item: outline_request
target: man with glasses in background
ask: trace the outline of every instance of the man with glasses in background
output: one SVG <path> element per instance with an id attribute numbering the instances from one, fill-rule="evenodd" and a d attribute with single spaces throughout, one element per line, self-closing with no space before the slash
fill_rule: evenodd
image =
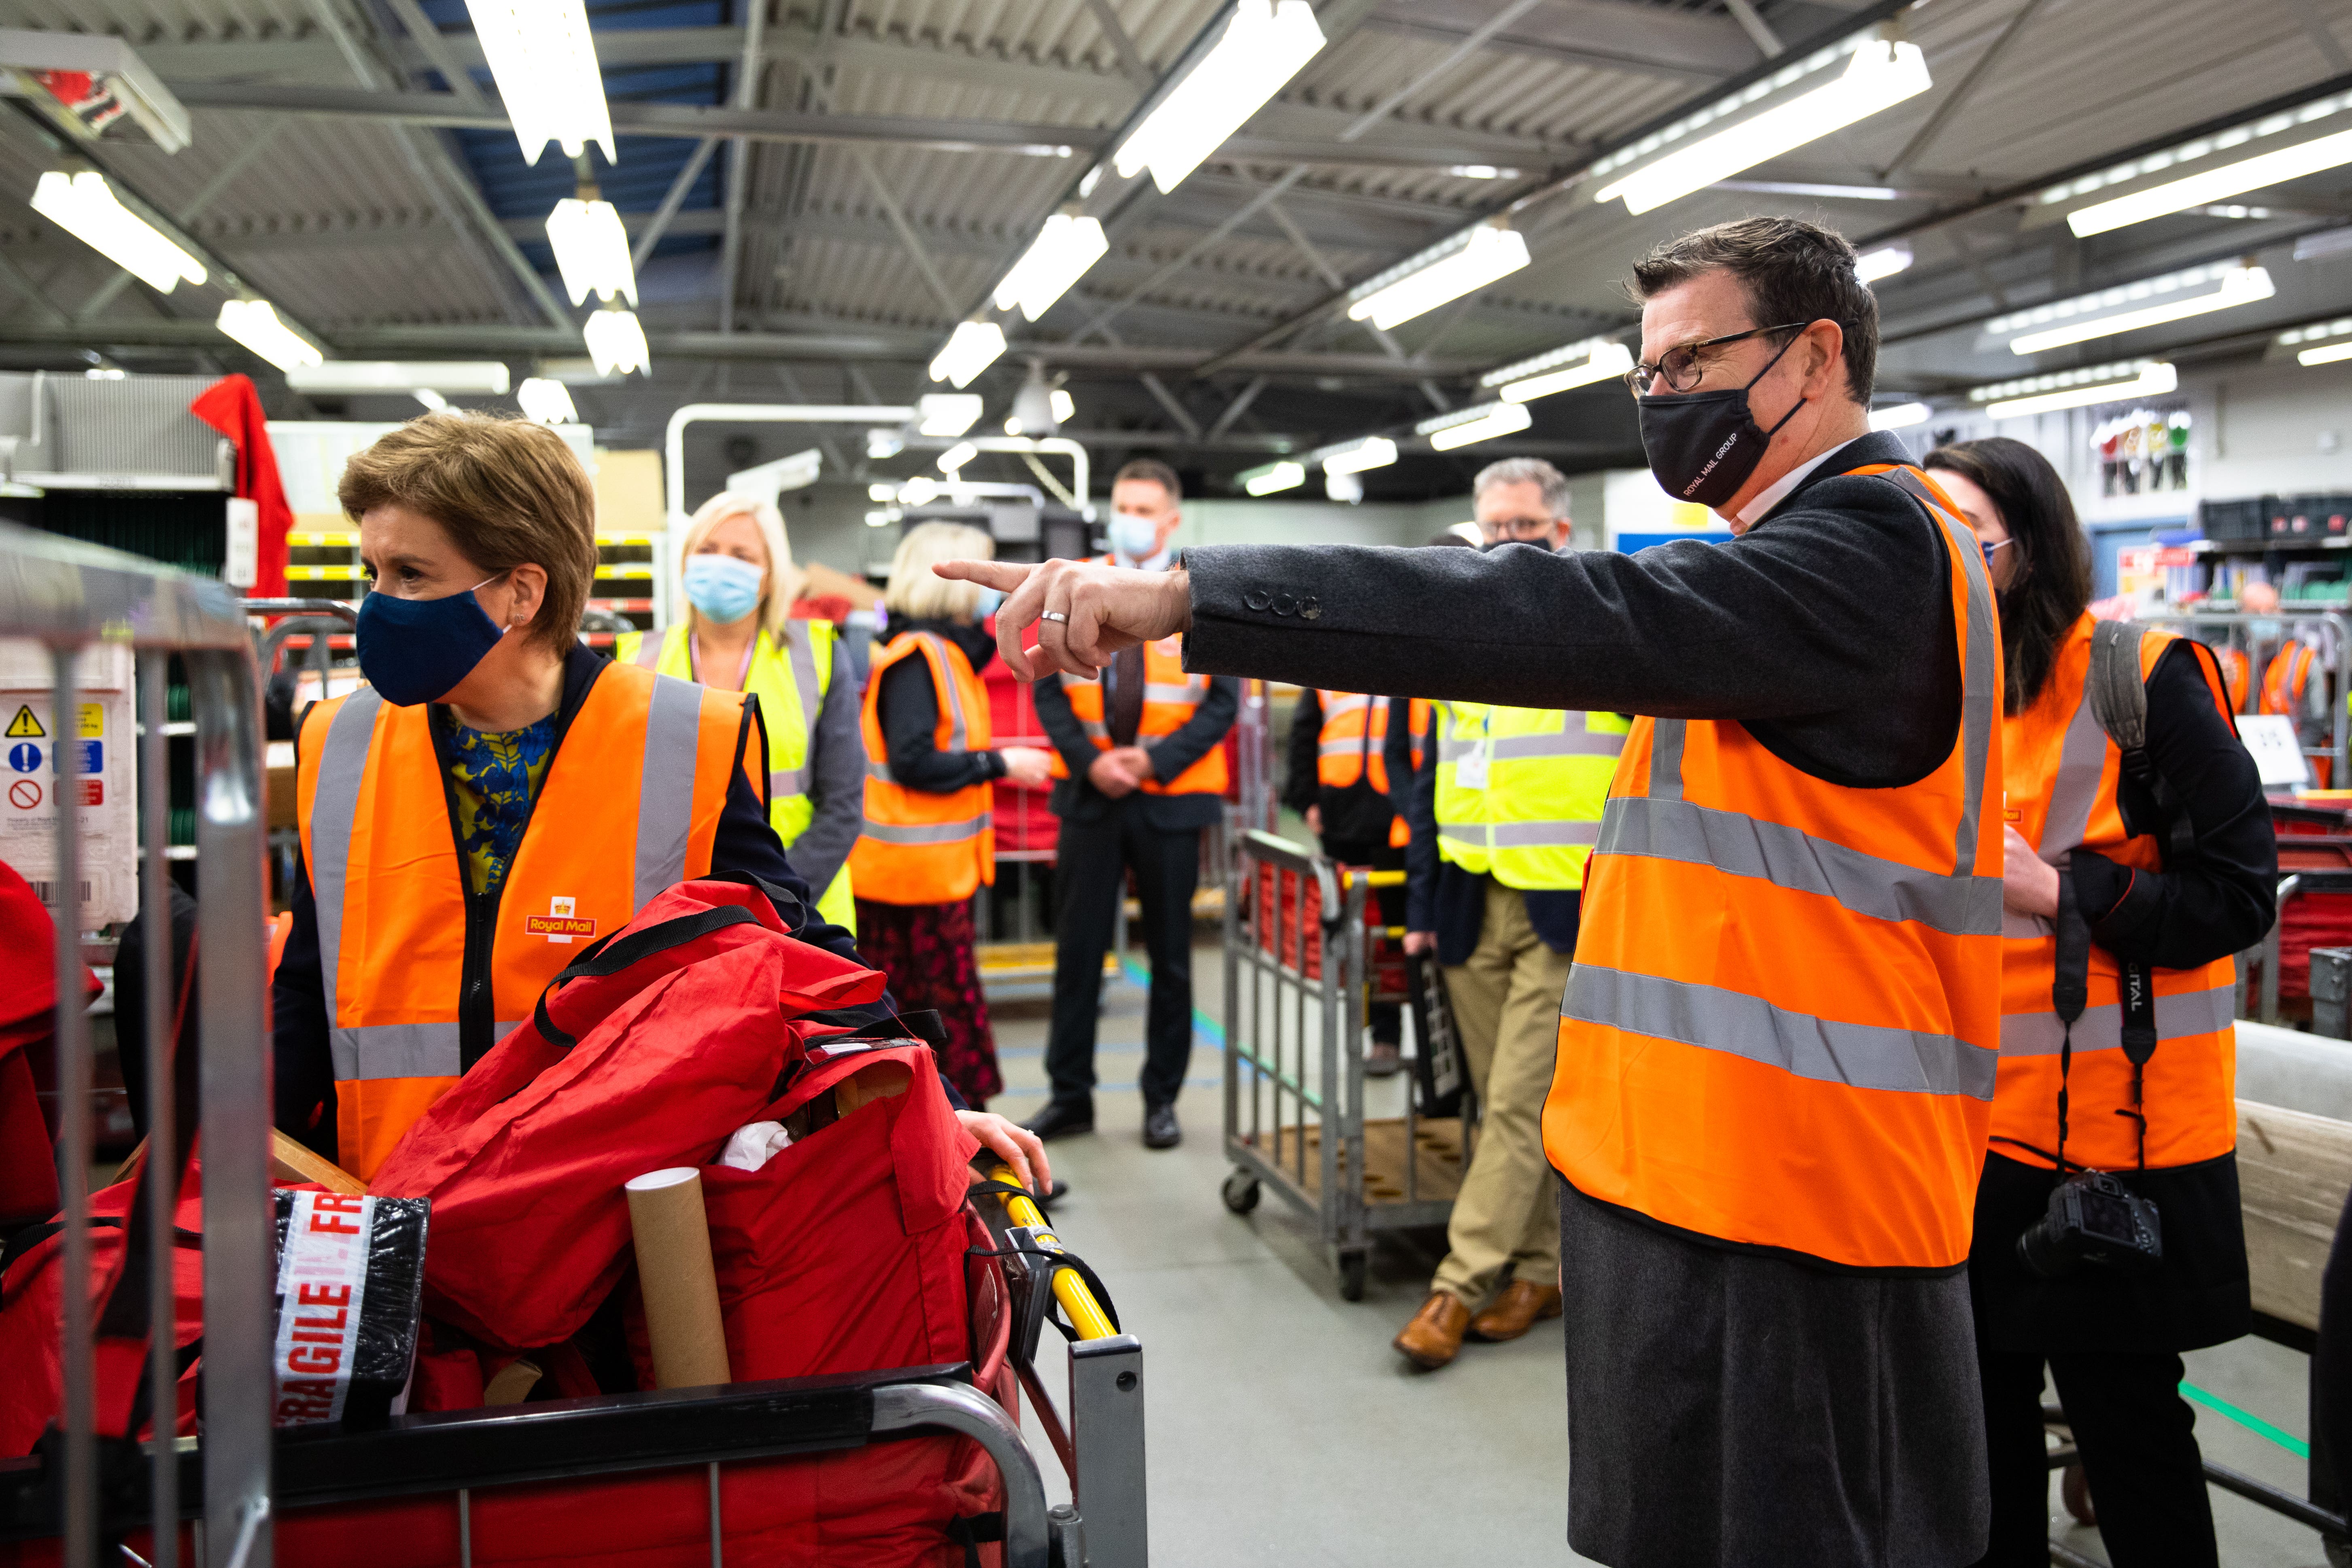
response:
<path id="1" fill-rule="evenodd" d="M 1810 1568 L 1959 1568 L 1983 1553 L 1990 1510 L 1967 1261 L 1998 1057 L 2002 861 L 1999 638 L 1986 568 L 1969 529 L 1867 415 L 1878 342 L 1877 307 L 1843 237 L 1799 220 L 1751 217 L 1671 239 L 1635 265 L 1643 355 L 1631 378 L 1650 467 L 1669 496 L 1714 509 L 1737 537 L 1675 542 L 1634 554 L 1232 545 L 1192 552 L 1176 574 L 1129 574 L 1090 564 L 950 563 L 938 569 L 1008 590 L 999 643 L 1016 675 L 1096 668 L 1133 641 L 1186 633 L 1186 666 L 1323 686 L 1636 715 L 1588 874 L 1543 1134 L 1561 1196 L 1572 1548 L 1613 1568 L 1804 1563 Z"/>

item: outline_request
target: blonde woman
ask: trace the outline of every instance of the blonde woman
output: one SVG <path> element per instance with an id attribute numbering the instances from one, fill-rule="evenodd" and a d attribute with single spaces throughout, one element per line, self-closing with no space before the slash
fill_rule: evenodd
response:
<path id="1" fill-rule="evenodd" d="M 794 564 L 781 515 L 773 503 L 724 491 L 702 504 L 688 524 L 681 547 L 684 612 L 659 637 L 632 631 L 616 639 L 615 659 L 728 691 L 747 691 L 758 696 L 768 741 L 771 821 L 795 869 L 821 894 L 817 909 L 827 922 L 848 929 L 855 918 L 847 859 L 861 826 L 863 767 L 856 738 L 856 685 L 832 624 L 788 617 L 804 577 Z"/>
<path id="2" fill-rule="evenodd" d="M 945 1032 L 941 1071 L 974 1108 L 1003 1089 L 975 956 L 971 899 L 980 886 L 993 882 L 992 781 L 1001 777 L 1041 784 L 1050 776 L 1048 753 L 1029 748 L 990 749 L 990 701 L 977 674 L 995 654 L 993 636 L 982 624 L 1003 598 L 994 591 L 939 577 L 930 569 L 938 562 L 993 555 L 992 537 L 976 528 L 932 521 L 909 530 L 895 554 L 885 597 L 894 637 L 874 658 L 860 719 L 866 762 L 865 829 L 853 854 L 858 946 L 867 963 L 885 972 L 902 1010 L 936 1009 Z"/>

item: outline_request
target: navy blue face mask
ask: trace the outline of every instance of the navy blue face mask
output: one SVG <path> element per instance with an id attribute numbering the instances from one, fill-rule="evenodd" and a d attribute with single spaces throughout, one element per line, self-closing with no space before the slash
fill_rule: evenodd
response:
<path id="1" fill-rule="evenodd" d="M 474 591 L 505 574 L 497 574 L 470 589 L 429 601 L 407 599 L 373 591 L 362 600 L 357 621 L 357 650 L 362 674 L 384 701 L 404 708 L 438 700 L 461 683 L 506 635 L 480 606 Z"/>

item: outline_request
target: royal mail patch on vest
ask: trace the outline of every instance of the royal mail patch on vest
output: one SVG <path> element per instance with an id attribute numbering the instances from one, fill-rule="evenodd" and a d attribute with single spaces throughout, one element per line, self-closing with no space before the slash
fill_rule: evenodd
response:
<path id="1" fill-rule="evenodd" d="M 383 1419 L 406 1385 L 417 1343 L 428 1200 L 279 1190 L 276 1199 L 278 1258 L 273 1353 L 274 1424 L 279 1426 L 342 1421 L 361 1423 Z"/>
<path id="2" fill-rule="evenodd" d="M 549 914 L 527 916 L 523 924 L 527 934 L 544 936 L 551 943 L 570 944 L 577 938 L 593 937 L 597 923 L 593 918 L 582 918 L 575 915 L 576 899 L 572 897 L 551 897 Z"/>

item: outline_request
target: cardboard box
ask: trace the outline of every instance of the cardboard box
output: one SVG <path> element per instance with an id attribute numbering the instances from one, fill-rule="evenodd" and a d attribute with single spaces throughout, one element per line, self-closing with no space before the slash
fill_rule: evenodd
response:
<path id="1" fill-rule="evenodd" d="M 33 642 L 0 639 L 0 857 L 55 908 L 57 803 L 56 748 L 62 742 L 76 753 L 71 784 L 79 791 L 79 930 L 88 931 L 130 919 L 138 911 L 136 774 L 131 649 L 122 645 L 86 648 L 76 660 L 79 715 L 62 734 L 51 703 L 52 663 L 48 650 Z"/>

